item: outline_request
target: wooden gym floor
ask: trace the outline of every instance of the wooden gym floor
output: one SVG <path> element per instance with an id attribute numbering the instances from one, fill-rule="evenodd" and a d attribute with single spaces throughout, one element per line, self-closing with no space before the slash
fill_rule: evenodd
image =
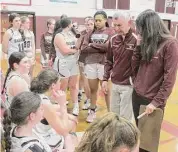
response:
<path id="1" fill-rule="evenodd" d="M 178 77 L 177 75 L 177 80 L 175 86 L 171 95 L 167 102 L 166 110 L 165 111 L 164 120 L 162 125 L 161 136 L 159 147 L 159 152 L 178 152 Z M 77 129 L 78 132 L 83 132 L 89 125 L 86 121 L 87 111 L 80 110 L 79 121 L 79 123 Z M 97 112 L 97 116 L 101 116 L 105 113 L 107 112 L 103 96 L 102 97 L 102 93 L 98 93 L 100 94 L 97 104 L 99 108 Z M 39 61 L 40 61 L 39 56 L 40 55 L 37 55 L 36 59 L 37 61 L 34 70 L 34 76 L 36 76 L 40 70 L 41 69 Z M 1 70 L 2 68 L 4 75 L 7 69 L 7 61 L 5 60 L 1 60 Z M 85 99 L 85 95 L 83 93 L 83 100 Z M 81 108 L 83 103 L 83 102 L 81 102 L 80 105 Z M 70 101 L 69 107 L 71 107 L 71 103 Z M 67 95 L 69 101 L 70 99 L 68 94 L 68 96 Z"/>

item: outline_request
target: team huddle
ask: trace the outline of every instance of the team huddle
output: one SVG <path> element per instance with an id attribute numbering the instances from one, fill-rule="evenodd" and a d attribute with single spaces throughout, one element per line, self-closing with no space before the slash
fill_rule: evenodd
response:
<path id="1" fill-rule="evenodd" d="M 112 26 L 109 26 L 106 12 L 102 11 L 97 11 L 93 17 L 86 17 L 84 21 L 85 29 L 79 30 L 69 17 L 63 14 L 59 20 L 49 19 L 47 23 L 48 30 L 41 37 L 40 43 L 41 53 L 41 65 L 42 69 L 36 77 L 33 76 L 35 61 L 35 37 L 32 31 L 30 31 L 30 21 L 28 17 L 20 17 L 19 14 L 13 13 L 9 17 L 10 26 L 3 37 L 2 50 L 7 55 L 8 61 L 8 68 L 2 88 L 2 94 L 5 98 L 1 103 L 1 108 L 4 115 L 2 125 L 6 152 L 58 152 L 145 152 L 157 152 L 159 143 L 160 129 L 166 102 L 171 93 L 175 83 L 178 65 L 178 44 L 176 39 L 172 37 L 170 33 L 157 13 L 152 10 L 146 10 L 139 14 L 136 20 L 135 30 L 132 28 L 130 14 L 118 12 L 113 15 L 112 20 Z M 79 103 L 82 99 L 84 89 L 86 99 L 83 104 L 82 110 L 88 110 L 86 117 L 86 122 L 91 123 L 90 127 L 85 132 L 81 140 L 77 137 L 76 128 L 78 123 L 79 109 Z M 99 84 L 103 93 L 108 113 L 100 118 L 96 118 Z M 139 117 L 143 117 L 147 114 L 152 123 L 160 121 L 160 124 L 156 126 L 152 125 L 147 121 L 150 127 L 146 129 L 136 129 L 142 125 Z M 69 89 L 73 105 L 72 113 L 68 113 L 66 97 L 66 91 Z M 153 143 L 152 138 L 155 138 L 155 145 L 151 148 L 148 143 Z M 150 138 L 143 138 L 143 135 L 150 133 Z M 153 113 L 157 113 L 155 117 L 151 117 Z M 155 129 L 158 134 L 152 134 Z"/>

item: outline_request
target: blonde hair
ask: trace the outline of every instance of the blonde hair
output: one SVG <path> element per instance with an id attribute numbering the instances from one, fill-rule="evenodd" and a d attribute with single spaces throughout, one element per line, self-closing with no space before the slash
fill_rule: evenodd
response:
<path id="1" fill-rule="evenodd" d="M 115 114 L 110 112 L 98 119 L 93 123 L 91 125 L 86 131 L 82 138 L 80 143 L 78 147 L 76 148 L 75 152 L 111 152 L 114 150 L 123 146 L 131 150 L 135 148 L 138 145 L 140 134 L 136 126 L 135 126 L 130 122 L 123 118 L 122 118 Z"/>
<path id="2" fill-rule="evenodd" d="M 47 27 L 51 24 L 53 23 L 51 22 L 55 22 L 55 19 L 51 18 L 50 17 L 47 21 Z"/>
<path id="3" fill-rule="evenodd" d="M 23 16 L 20 18 L 22 23 L 25 23 L 28 18 L 29 20 L 29 17 L 25 16 Z"/>

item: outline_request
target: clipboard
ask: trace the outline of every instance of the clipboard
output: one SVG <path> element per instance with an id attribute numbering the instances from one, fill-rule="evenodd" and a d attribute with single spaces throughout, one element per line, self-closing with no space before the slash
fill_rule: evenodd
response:
<path id="1" fill-rule="evenodd" d="M 144 116 L 138 120 L 138 127 L 141 133 L 140 142 L 140 148 L 141 148 L 150 152 L 158 152 L 159 142 L 160 136 L 161 126 L 163 119 L 163 110 L 159 108 L 157 108 L 154 112 L 147 116 L 147 115 Z M 146 106 L 142 105 L 141 104 L 139 113 L 140 115 L 145 112 L 145 110 Z"/>

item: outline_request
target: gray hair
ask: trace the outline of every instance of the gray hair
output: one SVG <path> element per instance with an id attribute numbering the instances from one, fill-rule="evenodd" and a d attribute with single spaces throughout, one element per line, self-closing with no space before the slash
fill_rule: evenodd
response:
<path id="1" fill-rule="evenodd" d="M 119 18 L 124 18 L 126 20 L 130 20 L 131 18 L 130 13 L 126 12 L 117 12 L 113 15 L 113 19 L 117 19 L 116 20 Z"/>

